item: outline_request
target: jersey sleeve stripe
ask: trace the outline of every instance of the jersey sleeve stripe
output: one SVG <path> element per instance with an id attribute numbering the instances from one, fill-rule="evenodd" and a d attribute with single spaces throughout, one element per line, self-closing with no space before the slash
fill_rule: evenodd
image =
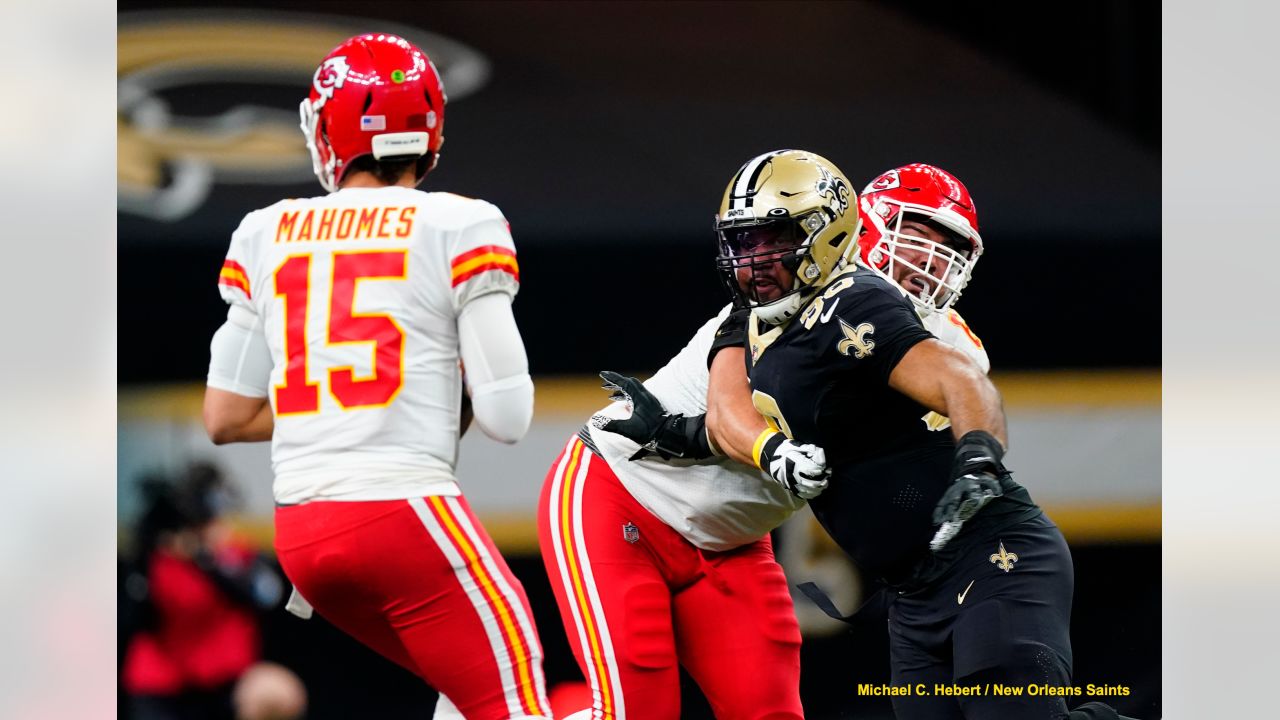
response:
<path id="1" fill-rule="evenodd" d="M 472 249 L 456 256 L 451 262 L 451 267 L 456 268 L 474 259 L 487 255 L 504 255 L 515 259 L 515 251 L 511 248 L 498 245 L 484 245 Z"/>
<path id="2" fill-rule="evenodd" d="M 507 273 L 519 282 L 519 270 L 518 265 L 514 257 L 497 255 L 484 255 L 460 266 L 455 267 L 452 272 L 452 286 L 456 287 L 464 282 L 481 273 L 491 270 L 498 270 Z"/>
<path id="3" fill-rule="evenodd" d="M 227 261 L 222 268 L 219 275 L 218 284 L 224 286 L 240 289 L 247 297 L 251 298 L 250 287 L 248 279 L 246 274 L 241 266 L 233 261 Z"/>

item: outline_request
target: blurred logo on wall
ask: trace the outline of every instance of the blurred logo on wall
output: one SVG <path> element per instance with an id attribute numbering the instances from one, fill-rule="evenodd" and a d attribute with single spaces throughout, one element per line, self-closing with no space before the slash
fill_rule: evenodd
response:
<path id="1" fill-rule="evenodd" d="M 451 104 L 476 92 L 489 80 L 490 64 L 479 52 L 453 39 L 402 24 L 350 17 L 282 12 L 208 11 L 124 13 L 119 16 L 117 42 L 117 211 L 157 221 L 178 221 L 200 208 L 216 184 L 261 185 L 305 183 L 312 179 L 311 161 L 298 125 L 297 104 L 306 94 L 317 64 L 332 48 L 361 31 L 398 34 L 423 48 L 439 69 Z"/>

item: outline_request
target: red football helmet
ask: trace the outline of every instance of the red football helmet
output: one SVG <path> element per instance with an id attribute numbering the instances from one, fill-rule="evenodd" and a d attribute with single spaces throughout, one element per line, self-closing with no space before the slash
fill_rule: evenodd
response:
<path id="1" fill-rule="evenodd" d="M 915 163 L 885 172 L 870 183 L 861 194 L 859 208 L 862 229 L 858 241 L 858 257 L 861 262 L 902 287 L 919 309 L 929 312 L 946 310 L 955 302 L 968 282 L 983 248 L 974 204 L 966 188 L 956 177 L 941 169 L 927 164 Z M 901 231 L 904 220 L 922 223 L 946 240 L 942 242 Z"/>
<path id="2" fill-rule="evenodd" d="M 353 158 L 371 154 L 377 159 L 401 159 L 427 156 L 427 161 L 419 164 L 418 182 L 435 166 L 443 140 L 444 111 L 447 100 L 438 72 L 428 57 L 418 47 L 399 37 L 386 34 L 363 34 L 347 40 L 329 53 L 317 68 L 309 95 L 300 105 L 301 125 L 318 179 L 329 192 L 335 191 Z"/>

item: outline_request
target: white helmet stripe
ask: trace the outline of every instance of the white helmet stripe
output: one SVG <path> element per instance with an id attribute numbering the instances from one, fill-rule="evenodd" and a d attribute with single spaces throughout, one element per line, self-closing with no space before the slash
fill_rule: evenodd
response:
<path id="1" fill-rule="evenodd" d="M 787 150 L 779 150 L 765 153 L 751 160 L 742 167 L 733 183 L 733 188 L 730 199 L 730 209 L 743 209 L 752 205 L 753 199 L 748 197 L 748 193 L 754 186 L 759 177 L 765 163 L 771 158 Z"/>

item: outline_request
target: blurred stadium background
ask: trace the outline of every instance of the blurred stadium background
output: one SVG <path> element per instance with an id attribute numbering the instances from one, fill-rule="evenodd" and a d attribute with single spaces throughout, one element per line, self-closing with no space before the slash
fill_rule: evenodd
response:
<path id="1" fill-rule="evenodd" d="M 537 552 L 532 511 L 546 470 L 565 439 L 605 399 L 592 373 L 606 368 L 646 375 L 660 367 L 725 300 L 712 266 L 711 220 L 725 183 L 741 162 L 769 148 L 794 147 L 817 151 L 840 165 L 858 187 L 884 169 L 914 161 L 932 162 L 961 176 L 975 196 L 988 249 L 959 308 L 985 343 L 1010 417 L 1010 465 L 1071 541 L 1076 566 L 1075 683 L 1126 685 L 1132 693 L 1109 702 L 1144 720 L 1162 714 L 1160 662 L 1160 348 L 1155 306 L 1160 293 L 1160 7 L 1154 3 L 1090 1 L 1031 11 L 1010 4 L 784 3 L 309 3 L 269 0 L 243 3 L 121 2 L 118 7 L 119 524 L 121 553 L 127 557 L 143 505 L 142 477 L 177 473 L 194 459 L 219 466 L 243 497 L 232 523 L 238 532 L 269 552 L 271 527 L 269 448 L 265 445 L 214 447 L 204 438 L 198 412 L 209 339 L 226 314 L 214 283 L 231 232 L 245 212 L 284 197 L 319 193 L 295 120 L 316 61 L 343 38 L 368 29 L 401 33 L 423 46 L 441 68 L 450 97 L 443 159 L 424 187 L 490 199 L 508 215 L 519 250 L 523 285 L 515 306 L 538 389 L 535 426 L 519 446 L 499 446 L 475 431 L 463 439 L 459 480 L 530 593 L 545 647 L 548 684 L 579 680 Z M 309 718 L 424 717 L 434 700 L 429 688 L 316 619 L 303 623 L 277 607 L 263 616 L 263 654 L 297 671 L 310 692 Z M 798 597 L 806 637 L 802 683 L 810 717 L 889 717 L 888 700 L 857 696 L 856 683 L 888 681 L 887 646 L 881 619 L 835 626 Z M 850 587 L 841 607 L 856 604 L 857 574 L 803 517 L 779 531 L 779 553 L 793 582 L 815 579 Z M 710 717 L 690 684 L 685 716 Z"/>

